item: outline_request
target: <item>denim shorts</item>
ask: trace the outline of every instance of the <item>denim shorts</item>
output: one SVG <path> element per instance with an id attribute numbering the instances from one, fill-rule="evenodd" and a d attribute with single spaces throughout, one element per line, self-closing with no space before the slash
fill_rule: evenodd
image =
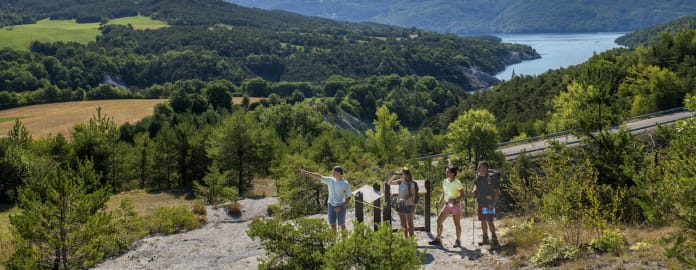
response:
<path id="1" fill-rule="evenodd" d="M 329 203 L 327 208 L 328 214 L 328 221 L 330 225 L 337 225 L 335 224 L 341 225 L 345 225 L 346 208 L 342 207 L 340 212 L 337 213 L 334 206 L 330 204 Z"/>

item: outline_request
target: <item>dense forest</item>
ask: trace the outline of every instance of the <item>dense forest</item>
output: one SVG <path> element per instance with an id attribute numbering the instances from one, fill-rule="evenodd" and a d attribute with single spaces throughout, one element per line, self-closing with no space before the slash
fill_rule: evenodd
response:
<path id="1" fill-rule="evenodd" d="M 499 208 L 502 214 L 519 215 L 521 221 L 510 229 L 512 245 L 533 245 L 539 252 L 523 259 L 540 266 L 555 266 L 573 259 L 627 251 L 620 229 L 635 223 L 650 229 L 670 226 L 677 228 L 660 242 L 648 243 L 683 267 L 695 267 L 696 209 L 693 144 L 696 139 L 696 123 L 690 118 L 646 136 L 634 136 L 622 128 L 613 133 L 604 129 L 620 125 L 626 117 L 681 106 L 696 110 L 696 30 L 663 35 L 655 46 L 617 49 L 596 55 L 583 64 L 535 76 L 521 76 L 472 94 L 434 61 L 473 61 L 476 54 L 495 56 L 501 41 L 489 37 L 468 39 L 419 31 L 416 40 L 406 36 L 330 34 L 279 25 L 274 31 L 239 25 L 175 25 L 169 28 L 142 32 L 119 26 L 104 27 L 98 41 L 85 45 L 70 43 L 33 43 L 29 51 L 0 50 L 4 91 L 0 97 L 9 106 L 68 100 L 137 97 L 169 97 L 169 102 L 155 107 L 152 117 L 118 126 L 98 109 L 88 123 L 77 124 L 70 133 L 35 139 L 18 118 L 7 137 L 0 138 L 0 193 L 4 202 L 16 203 L 21 212 L 10 217 L 15 249 L 0 260 L 8 268 L 86 268 L 110 256 L 121 254 L 137 239 L 163 230 L 146 227 L 163 220 L 144 222 L 125 201 L 118 210 L 106 211 L 105 203 L 112 194 L 130 190 L 182 190 L 201 201 L 215 203 L 247 196 L 257 178 L 274 180 L 283 207 L 276 206 L 276 218 L 255 222 L 250 234 L 264 239 L 285 219 L 293 219 L 325 210 L 326 188 L 297 174 L 298 168 L 324 172 L 341 163 L 354 187 L 380 182 L 395 169 L 407 165 L 418 179 L 432 179 L 435 194 L 440 194 L 442 163 L 418 162 L 419 157 L 448 151 L 464 177 L 472 175 L 477 160 L 487 159 L 502 174 L 503 196 Z M 534 160 L 522 155 L 510 164 L 496 151 L 499 141 L 553 132 L 566 129 L 585 139 L 582 147 L 554 147 L 543 157 Z M 315 256 L 292 256 L 279 251 L 269 267 L 321 267 Z M 3 1 L 18 16 L 44 16 L 51 4 L 31 1 Z M 386 64 L 393 53 L 410 60 L 407 72 L 380 73 L 372 69 Z M 364 130 L 339 129 L 332 124 L 353 115 L 371 124 Z M 328 226 L 298 219 L 297 226 L 309 226 L 317 234 L 327 238 Z M 104 75 L 115 76 L 128 87 L 103 84 Z M 222 1 L 183 1 L 224 9 Z M 190 230 L 194 217 L 182 213 L 181 228 Z M 231 96 L 246 96 L 242 105 L 232 105 Z M 110 1 L 81 1 L 86 6 L 106 5 Z M 299 251 L 315 242 L 294 242 Z M 252 105 L 249 96 L 268 97 Z M 79 14 L 81 5 L 63 9 Z M 396 27 L 390 33 L 413 34 Z M 408 265 L 421 265 L 410 256 Z M 438 74 L 417 72 L 418 67 Z M 316 252 L 329 252 L 325 245 Z"/>
<path id="2" fill-rule="evenodd" d="M 630 47 L 636 47 L 640 45 L 644 46 L 657 44 L 660 39 L 660 34 L 664 32 L 675 34 L 685 29 L 696 29 L 696 16 L 687 16 L 679 19 L 645 28 L 629 33 L 621 37 L 616 40 L 617 44 Z"/>
<path id="3" fill-rule="evenodd" d="M 230 2 L 246 6 L 277 10 L 285 10 L 307 15 L 358 22 L 368 21 L 405 27 L 416 27 L 444 33 L 471 34 L 482 33 L 599 32 L 613 31 L 618 32 L 632 31 L 696 13 L 696 3 L 689 1 L 672 0 L 668 1 L 653 1 L 645 0 L 631 1 L 625 0 L 617 1 L 583 0 L 566 1 L 562 0 L 503 0 L 429 1 L 395 0 L 363 1 L 358 0 L 346 1 L 328 1 L 268 0 L 264 1 L 244 0 L 226 0 Z"/>

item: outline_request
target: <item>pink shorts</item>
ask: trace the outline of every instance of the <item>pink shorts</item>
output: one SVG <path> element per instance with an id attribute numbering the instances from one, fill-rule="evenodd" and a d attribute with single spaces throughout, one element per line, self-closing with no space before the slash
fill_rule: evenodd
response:
<path id="1" fill-rule="evenodd" d="M 456 215 L 461 215 L 461 202 L 459 202 L 452 204 L 452 206 L 449 205 L 451 204 L 445 203 L 441 212 L 442 213 Z"/>

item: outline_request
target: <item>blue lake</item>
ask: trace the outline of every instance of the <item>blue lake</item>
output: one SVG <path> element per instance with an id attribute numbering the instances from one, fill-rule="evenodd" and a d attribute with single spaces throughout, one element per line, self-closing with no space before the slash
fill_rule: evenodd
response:
<path id="1" fill-rule="evenodd" d="M 495 75 L 499 80 L 510 80 L 513 71 L 518 75 L 537 75 L 545 72 L 551 69 L 556 69 L 582 63 L 589 59 L 595 53 L 599 53 L 620 46 L 613 41 L 617 38 L 626 33 L 579 33 L 575 34 L 562 33 L 558 34 L 495 34 L 504 42 L 530 45 L 541 55 L 542 59 L 531 60 L 508 66 L 504 71 Z"/>

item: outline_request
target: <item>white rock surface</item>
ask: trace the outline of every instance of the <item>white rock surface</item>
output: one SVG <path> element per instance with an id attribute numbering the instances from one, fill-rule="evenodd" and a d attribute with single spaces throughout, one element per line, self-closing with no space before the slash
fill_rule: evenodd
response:
<path id="1" fill-rule="evenodd" d="M 258 269 L 258 259 L 264 257 L 264 250 L 259 241 L 249 238 L 246 234 L 248 224 L 257 216 L 265 216 L 269 204 L 278 203 L 277 198 L 243 199 L 240 203 L 244 212 L 240 218 L 230 218 L 222 208 L 215 209 L 208 207 L 208 224 L 201 228 L 180 234 L 150 237 L 136 242 L 130 251 L 118 257 L 109 259 L 94 267 L 93 269 L 163 269 Z M 418 239 L 418 250 L 426 254 L 424 269 L 458 269 L 462 267 L 478 269 L 492 269 L 507 260 L 502 256 L 489 254 L 473 243 L 480 241 L 480 225 L 478 221 L 473 222 L 469 216 L 461 219 L 462 230 L 461 237 L 462 248 L 453 248 L 455 232 L 451 216 L 444 222 L 443 247 L 428 246 L 429 242 L 436 232 L 436 217 L 431 217 L 432 234 L 424 232 L 415 232 Z M 348 215 L 348 230 L 352 229 L 352 221 L 355 217 L 354 209 L 350 209 Z M 424 217 L 416 215 L 415 226 L 424 226 Z M 394 213 L 393 226 L 398 227 L 398 217 Z M 319 214 L 311 216 L 325 219 L 326 215 Z M 366 218 L 371 223 L 371 211 Z M 475 230 L 472 239 L 472 224 Z"/>

